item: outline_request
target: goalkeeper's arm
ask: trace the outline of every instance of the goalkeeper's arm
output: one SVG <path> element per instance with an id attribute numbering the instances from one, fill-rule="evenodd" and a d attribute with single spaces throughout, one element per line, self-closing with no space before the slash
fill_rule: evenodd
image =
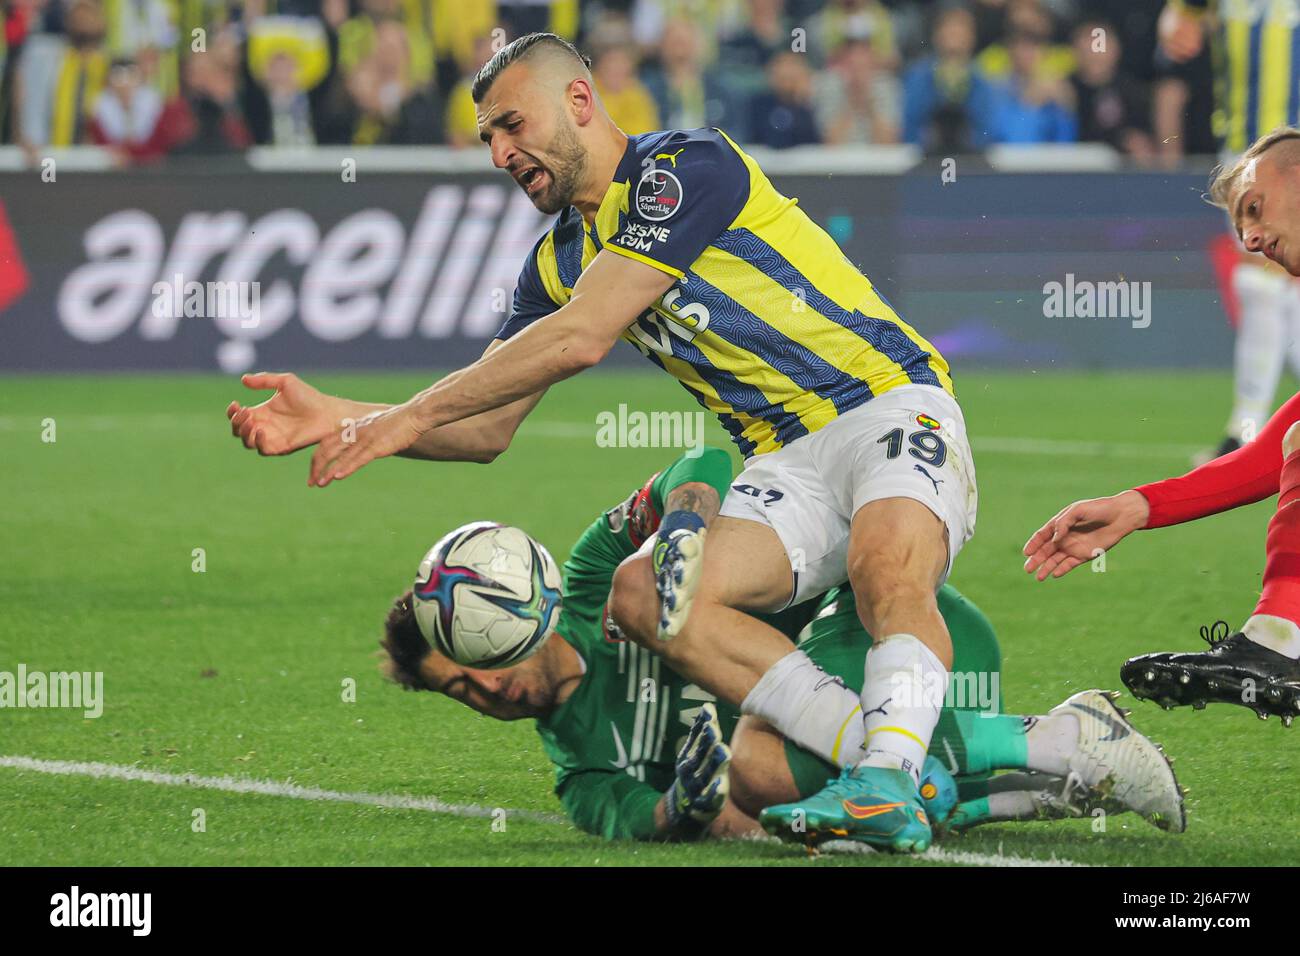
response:
<path id="1" fill-rule="evenodd" d="M 569 776 L 561 786 L 560 800 L 568 816 L 581 830 L 609 839 L 688 840 L 704 837 L 721 813 L 728 794 L 728 774 L 731 752 L 723 741 L 714 705 L 705 703 L 675 761 L 675 779 L 665 794 L 624 773 L 616 771 L 589 771 Z"/>

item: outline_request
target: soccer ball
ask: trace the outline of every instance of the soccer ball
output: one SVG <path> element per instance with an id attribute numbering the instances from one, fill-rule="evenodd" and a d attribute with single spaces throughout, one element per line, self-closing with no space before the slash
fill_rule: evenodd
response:
<path id="1" fill-rule="evenodd" d="M 491 522 L 474 522 L 450 532 L 429 550 L 419 566 L 413 589 L 414 614 L 423 636 L 442 654 L 467 667 L 489 669 L 513 666 L 535 653 L 554 631 L 562 603 L 560 569 L 545 548 L 520 529 Z"/>

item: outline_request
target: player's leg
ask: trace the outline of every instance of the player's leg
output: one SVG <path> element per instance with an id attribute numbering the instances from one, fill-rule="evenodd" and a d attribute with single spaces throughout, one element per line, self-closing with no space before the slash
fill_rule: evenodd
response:
<path id="1" fill-rule="evenodd" d="M 1121 667 L 1121 678 L 1137 697 L 1155 700 L 1166 707 L 1189 704 L 1200 710 L 1210 701 L 1244 705 L 1255 710 L 1261 719 L 1275 713 L 1287 727 L 1300 712 L 1300 422 L 1291 425 L 1282 439 L 1283 462 L 1277 511 L 1268 525 L 1262 595 L 1254 611 L 1241 630 L 1229 635 L 1226 622 L 1200 630 L 1212 650 L 1196 653 L 1155 653 L 1132 658 Z"/>
<path id="2" fill-rule="evenodd" d="M 850 534 L 848 570 L 861 623 L 875 641 L 867 657 L 861 697 L 866 737 L 862 766 L 902 770 L 917 779 L 946 695 L 953 652 L 951 636 L 938 607 L 936 593 L 948 564 L 947 528 L 927 506 L 910 498 L 886 498 L 866 503 L 854 516 Z"/>
<path id="3" fill-rule="evenodd" d="M 1281 270 L 1243 259 L 1237 263 L 1232 276 L 1232 284 L 1240 305 L 1239 325 L 1234 348 L 1234 405 L 1226 427 L 1226 439 L 1219 453 L 1230 451 L 1252 437 L 1268 419 L 1282 371 L 1290 330 L 1287 312 L 1292 280 Z"/>
<path id="4" fill-rule="evenodd" d="M 930 833 L 918 790 L 919 775 L 945 695 L 952 656 L 951 641 L 936 604 L 935 593 L 974 527 L 976 497 L 973 468 L 960 408 L 948 393 L 934 386 L 901 386 L 846 414 L 813 435 L 808 448 L 824 484 L 831 489 L 843 520 L 842 567 L 853 589 L 862 626 L 877 639 L 865 662 L 861 696 L 866 750 L 860 764 L 819 793 L 798 802 L 770 808 L 759 819 L 769 832 L 791 839 L 788 824 L 795 818 L 817 819 L 828 833 L 916 852 L 928 845 Z M 810 825 L 806 843 L 817 839 Z"/>
<path id="5" fill-rule="evenodd" d="M 790 565 L 784 549 L 772 528 L 750 521 L 718 516 L 709 527 L 700 582 L 687 625 L 669 641 L 657 639 L 658 599 L 644 554 L 625 561 L 615 574 L 609 608 L 616 623 L 632 640 L 661 655 L 674 670 L 724 701 L 739 705 L 763 673 L 793 649 L 789 638 L 739 608 L 759 612 L 775 609 L 787 601 L 791 587 Z"/>
<path id="6" fill-rule="evenodd" d="M 781 734 L 829 760 L 836 761 L 835 737 L 824 729 L 861 724 L 857 692 L 846 689 L 841 681 L 828 679 L 827 673 L 792 643 L 802 623 L 781 625 L 787 629 L 773 631 L 780 640 L 769 645 L 747 642 L 745 637 L 713 642 L 696 637 L 693 630 L 663 642 L 656 637 L 658 599 L 648 551 L 644 550 L 622 562 L 615 574 L 610 599 L 611 614 L 625 636 L 665 659 L 669 666 L 744 713 L 756 715 L 773 724 Z M 755 553 L 754 541 L 773 531 L 752 521 L 718 518 L 711 525 L 707 554 L 711 560 L 726 560 L 728 544 L 727 523 L 735 524 L 736 545 L 745 556 Z M 803 605 L 765 617 L 770 624 L 785 618 L 801 622 L 809 617 L 813 608 Z M 755 567 L 747 560 L 729 563 L 720 573 L 725 575 L 733 567 L 745 568 L 747 576 Z M 789 566 L 783 554 L 782 572 L 788 580 Z M 692 624 L 699 622 L 700 610 L 692 608 Z"/>

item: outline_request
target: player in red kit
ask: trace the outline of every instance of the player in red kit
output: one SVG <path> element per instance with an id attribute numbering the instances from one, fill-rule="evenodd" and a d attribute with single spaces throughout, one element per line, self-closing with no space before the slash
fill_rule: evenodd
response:
<path id="1" fill-rule="evenodd" d="M 1300 712 L 1300 398 L 1299 394 L 1284 404 L 1251 442 L 1180 477 L 1143 485 L 1113 496 L 1076 502 L 1065 508 L 1032 535 L 1024 547 L 1025 569 L 1040 581 L 1061 576 L 1137 530 L 1161 527 L 1196 519 L 1280 494 L 1277 511 L 1268 526 L 1262 595 L 1253 613 L 1238 631 L 1230 634 L 1224 621 L 1201 631 L 1211 650 L 1196 653 L 1164 652 L 1134 657 L 1121 667 L 1121 679 L 1137 697 L 1155 700 L 1166 707 L 1189 704 L 1199 709 L 1212 701 L 1240 704 L 1254 709 L 1262 719 L 1274 713 L 1288 726 Z M 1282 127 L 1257 140 L 1235 165 L 1219 171 L 1210 188 L 1211 201 L 1227 210 L 1246 249 L 1264 256 L 1300 277 L 1300 129 Z"/>

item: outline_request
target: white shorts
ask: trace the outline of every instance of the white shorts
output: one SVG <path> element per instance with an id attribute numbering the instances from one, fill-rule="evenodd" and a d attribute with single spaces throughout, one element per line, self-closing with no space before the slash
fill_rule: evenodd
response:
<path id="1" fill-rule="evenodd" d="M 974 468 L 961 407 L 947 392 L 933 385 L 899 386 L 841 415 L 817 431 L 775 451 L 752 458 L 732 484 L 721 506 L 721 515 L 761 522 L 775 529 L 790 558 L 793 575 L 792 605 L 805 601 L 846 580 L 850 522 L 858 510 L 867 503 L 886 498 L 912 498 L 927 506 L 947 526 L 948 560 L 942 578 L 946 581 L 956 555 L 974 532 L 978 499 Z"/>

